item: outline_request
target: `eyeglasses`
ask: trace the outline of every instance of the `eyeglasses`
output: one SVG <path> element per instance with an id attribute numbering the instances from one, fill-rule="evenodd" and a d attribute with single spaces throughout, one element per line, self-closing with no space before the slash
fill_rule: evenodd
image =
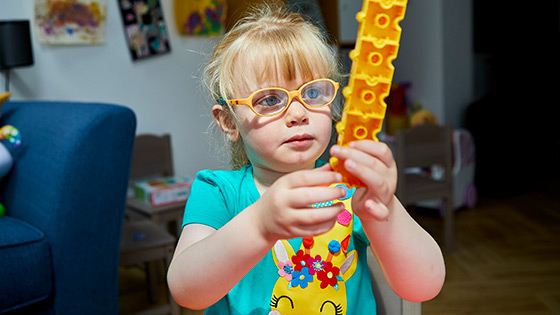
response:
<path id="1" fill-rule="evenodd" d="M 258 90 L 253 93 L 246 99 L 240 99 L 228 100 L 228 103 L 234 105 L 244 105 L 249 106 L 254 113 L 260 116 L 265 117 L 277 116 L 284 112 L 290 105 L 294 97 L 297 97 L 300 102 L 308 108 L 313 109 L 324 107 L 332 103 L 339 88 L 339 83 L 329 79 L 323 78 L 311 81 L 301 86 L 298 90 L 290 91 L 280 88 L 267 88 Z"/>

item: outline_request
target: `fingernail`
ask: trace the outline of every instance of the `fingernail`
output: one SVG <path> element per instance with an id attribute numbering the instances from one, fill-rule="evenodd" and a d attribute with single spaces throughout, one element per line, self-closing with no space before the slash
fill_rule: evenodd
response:
<path id="1" fill-rule="evenodd" d="M 340 154 L 340 147 L 336 145 L 331 148 L 331 153 L 334 155 L 338 154 L 339 152 Z"/>
<path id="2" fill-rule="evenodd" d="M 335 173 L 336 175 L 336 180 L 337 182 L 341 182 L 342 180 L 342 175 L 339 173 Z"/>

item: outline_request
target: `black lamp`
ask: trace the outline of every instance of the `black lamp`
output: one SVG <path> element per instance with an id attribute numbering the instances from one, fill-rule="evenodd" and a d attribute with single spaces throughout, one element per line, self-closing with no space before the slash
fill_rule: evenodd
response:
<path id="1" fill-rule="evenodd" d="M 0 21 L 0 70 L 5 70 L 5 90 L 9 92 L 9 73 L 12 68 L 31 65 L 34 63 L 30 31 L 29 21 L 25 20 L 11 20 L 9 21 Z"/>

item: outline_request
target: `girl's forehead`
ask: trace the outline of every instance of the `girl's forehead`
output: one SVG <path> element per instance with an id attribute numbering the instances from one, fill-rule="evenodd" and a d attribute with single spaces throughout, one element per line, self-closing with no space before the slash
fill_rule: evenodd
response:
<path id="1" fill-rule="evenodd" d="M 297 88 L 307 80 L 302 77 L 301 73 L 297 70 L 294 77 L 289 77 L 283 74 L 281 71 L 277 72 L 264 72 L 261 77 L 260 72 L 254 72 L 249 70 L 248 73 L 244 80 L 240 80 L 238 83 L 238 88 L 247 91 L 252 92 L 259 89 L 274 87 L 278 87 L 288 89 Z"/>
<path id="2" fill-rule="evenodd" d="M 245 97 L 257 90 L 265 88 L 278 87 L 290 90 L 298 89 L 302 85 L 309 81 L 319 78 L 327 77 L 327 73 L 315 64 L 312 68 L 316 68 L 310 71 L 309 63 L 304 67 L 300 65 L 289 65 L 283 64 L 277 60 L 252 60 L 252 62 L 240 62 L 238 65 L 238 71 L 242 71 L 242 74 L 238 76 L 239 80 L 234 81 L 234 90 L 236 94 L 243 94 L 237 97 Z M 308 68 L 304 70 L 301 68 Z"/>

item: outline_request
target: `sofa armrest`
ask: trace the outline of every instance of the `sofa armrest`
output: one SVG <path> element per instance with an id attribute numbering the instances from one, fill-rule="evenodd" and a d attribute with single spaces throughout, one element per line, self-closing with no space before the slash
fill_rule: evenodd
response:
<path id="1" fill-rule="evenodd" d="M 31 101 L 33 102 L 9 102 L 3 105 L 0 126 L 9 124 L 19 129 L 22 137 L 22 146 L 13 151 L 14 167 L 2 181 L 0 200 L 5 206 L 7 215 L 26 221 L 44 232 L 49 242 L 53 261 L 54 289 L 54 309 L 58 312 L 73 314 L 116 314 L 118 310 L 118 268 L 119 244 L 136 122 L 135 114 L 128 108 L 111 104 Z"/>

